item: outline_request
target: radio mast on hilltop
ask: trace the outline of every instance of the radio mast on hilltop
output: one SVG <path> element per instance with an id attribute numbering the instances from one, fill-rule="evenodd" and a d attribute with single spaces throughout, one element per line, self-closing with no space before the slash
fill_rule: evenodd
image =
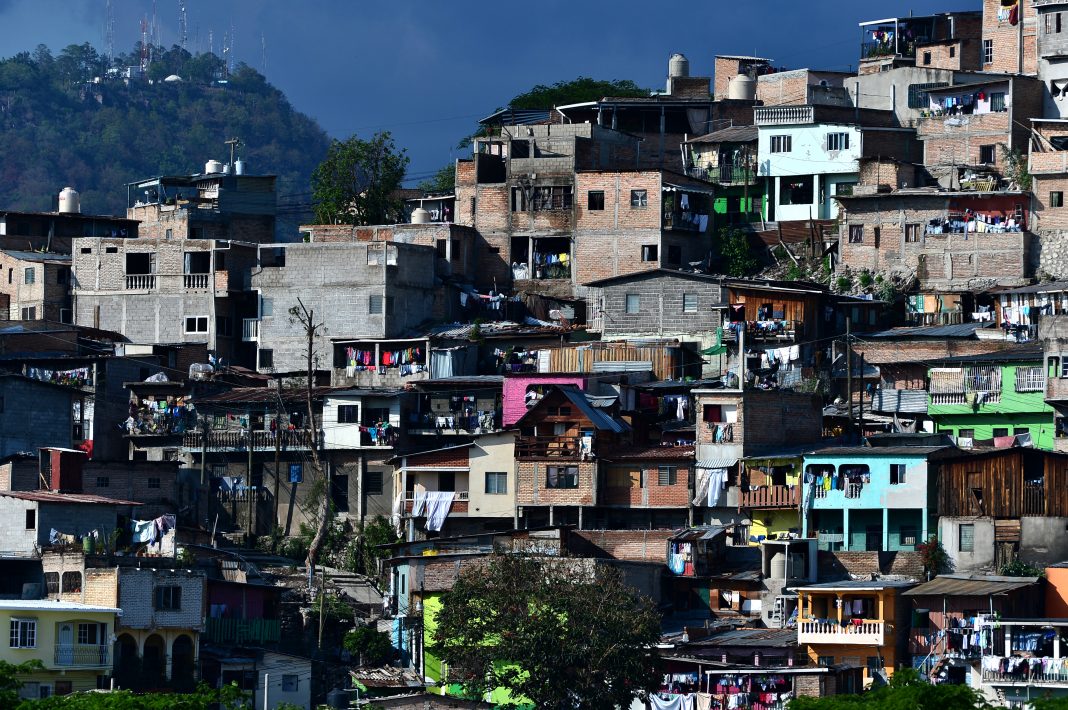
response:
<path id="1" fill-rule="evenodd" d="M 185 0 L 179 0 L 178 4 L 179 8 L 179 46 L 183 49 L 188 51 L 188 30 Z"/>
<path id="2" fill-rule="evenodd" d="M 105 47 L 109 65 L 114 61 L 114 14 L 111 0 L 107 0 L 106 5 L 106 12 L 104 32 L 105 34 Z"/>

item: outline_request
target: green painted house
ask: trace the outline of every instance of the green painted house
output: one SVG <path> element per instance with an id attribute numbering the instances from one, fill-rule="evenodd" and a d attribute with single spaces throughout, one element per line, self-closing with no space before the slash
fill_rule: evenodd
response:
<path id="1" fill-rule="evenodd" d="M 1055 434 L 1054 409 L 1045 402 L 1045 371 L 1041 346 L 1027 345 L 981 355 L 953 357 L 933 362 L 928 369 L 928 414 L 935 424 L 936 430 L 956 437 L 960 445 L 966 446 L 969 440 L 978 445 L 995 445 L 1014 435 L 1029 435 L 1033 447 L 1053 451 Z"/>
<path id="2" fill-rule="evenodd" d="M 758 134 L 756 126 L 732 126 L 689 140 L 685 145 L 687 153 L 687 172 L 692 176 L 714 184 L 712 227 L 714 231 L 722 227 L 760 221 L 766 213 L 767 204 L 763 180 L 757 176 L 757 142 Z"/>

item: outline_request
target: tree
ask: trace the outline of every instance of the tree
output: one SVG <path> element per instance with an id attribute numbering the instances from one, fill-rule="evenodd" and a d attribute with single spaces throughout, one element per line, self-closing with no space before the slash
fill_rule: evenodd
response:
<path id="1" fill-rule="evenodd" d="M 660 637 L 660 617 L 653 602 L 625 586 L 619 569 L 572 560 L 512 555 L 493 555 L 461 574 L 437 615 L 432 649 L 449 667 L 449 682 L 463 684 L 465 692 L 477 697 L 500 687 L 509 693 L 511 705 L 531 704 L 536 708 L 609 710 L 629 706 L 634 696 L 654 691 L 660 682 L 657 660 L 650 648 Z"/>
<path id="2" fill-rule="evenodd" d="M 360 665 L 371 666 L 378 666 L 388 662 L 393 650 L 389 635 L 368 626 L 360 626 L 349 631 L 345 636 L 343 642 L 344 648 L 354 656 Z"/>
<path id="3" fill-rule="evenodd" d="M 720 250 L 722 265 L 727 274 L 734 277 L 742 277 L 750 275 L 757 270 L 759 263 L 752 253 L 746 233 L 736 228 L 726 227 L 720 230 L 720 239 L 721 243 Z"/>
<path id="4" fill-rule="evenodd" d="M 234 684 L 215 689 L 201 683 L 193 693 L 156 693 L 136 694 L 126 689 L 104 693 L 76 693 L 68 695 L 54 696 L 41 700 L 25 700 L 18 704 L 3 704 L 2 707 L 20 710 L 209 710 L 216 707 L 222 710 L 236 710 L 240 708 L 250 708 L 249 697 Z"/>
<path id="5" fill-rule="evenodd" d="M 389 132 L 375 134 L 371 139 L 366 141 L 354 136 L 344 141 L 333 140 L 324 160 L 314 171 L 311 178 L 315 216 L 320 223 L 365 225 L 395 223 L 402 215 L 403 203 L 393 195 L 404 178 L 409 159 L 404 150 L 397 150 Z"/>
<path id="6" fill-rule="evenodd" d="M 17 676 L 27 674 L 45 669 L 39 661 L 31 661 L 16 665 L 0 660 L 0 707 L 15 707 L 18 702 L 18 692 L 24 684 Z"/>
<path id="7" fill-rule="evenodd" d="M 641 88 L 632 80 L 597 80 L 582 76 L 570 81 L 560 81 L 550 85 L 536 85 L 528 91 L 517 95 L 507 105 L 514 109 L 545 109 L 575 103 L 600 100 L 605 97 L 646 97 L 650 94 L 649 90 Z"/>
<path id="8" fill-rule="evenodd" d="M 896 671 L 889 684 L 861 694 L 832 696 L 822 698 L 798 697 L 790 701 L 789 710 L 872 710 L 985 710 L 991 707 L 977 692 L 968 686 L 947 684 L 933 685 L 926 682 L 914 669 L 906 668 Z"/>
<path id="9" fill-rule="evenodd" d="M 450 163 L 439 170 L 431 179 L 422 181 L 418 186 L 420 190 L 429 193 L 443 193 L 452 192 L 455 188 L 455 163 Z"/>

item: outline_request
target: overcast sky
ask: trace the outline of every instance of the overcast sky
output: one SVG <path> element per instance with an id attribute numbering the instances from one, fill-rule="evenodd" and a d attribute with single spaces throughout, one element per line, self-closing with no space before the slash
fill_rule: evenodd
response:
<path id="1" fill-rule="evenodd" d="M 861 37 L 857 22 L 896 16 L 981 8 L 980 0 L 702 0 L 698 2 L 543 0 L 536 2 L 473 2 L 462 0 L 186 0 L 190 49 L 207 50 L 210 30 L 218 54 L 233 22 L 236 57 L 262 71 L 262 42 L 266 42 L 266 77 L 285 92 L 295 108 L 313 117 L 335 138 L 389 129 L 411 157 L 410 178 L 422 178 L 458 156 L 455 145 L 483 117 L 533 85 L 586 76 L 602 79 L 631 79 L 643 86 L 663 87 L 669 54 L 680 51 L 690 59 L 691 75 L 711 75 L 714 54 L 757 54 L 791 68 L 847 69 L 856 63 Z M 103 50 L 106 0 L 0 0 L 0 56 L 9 56 L 45 43 L 55 51 L 69 44 L 89 41 Z M 128 51 L 140 37 L 140 19 L 152 14 L 153 0 L 113 0 L 115 51 Z M 155 0 L 163 45 L 178 42 L 179 0 Z"/>

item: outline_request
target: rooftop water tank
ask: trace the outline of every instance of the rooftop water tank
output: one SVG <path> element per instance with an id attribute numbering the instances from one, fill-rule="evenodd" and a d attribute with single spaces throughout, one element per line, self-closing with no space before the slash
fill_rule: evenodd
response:
<path id="1" fill-rule="evenodd" d="M 234 175 L 243 175 L 245 172 L 245 161 L 239 159 L 234 162 Z"/>
<path id="2" fill-rule="evenodd" d="M 217 160 L 210 160 L 205 163 L 204 174 L 210 174 L 219 173 L 223 172 L 223 163 Z"/>
<path id="3" fill-rule="evenodd" d="M 756 92 L 757 84 L 756 80 L 745 74 L 741 74 L 729 80 L 728 89 L 728 99 L 737 100 L 754 100 L 756 96 Z"/>
<path id="4" fill-rule="evenodd" d="M 58 209 L 59 213 L 80 213 L 80 199 L 79 194 L 73 187 L 64 187 L 59 194 Z"/>
<path id="5" fill-rule="evenodd" d="M 421 207 L 416 209 L 412 212 L 411 219 L 411 223 L 416 224 L 426 224 L 430 222 L 430 215 L 429 211 Z"/>
<path id="6" fill-rule="evenodd" d="M 771 556 L 770 575 L 771 579 L 782 579 L 786 578 L 786 567 L 787 557 L 785 553 L 781 552 L 776 552 Z"/>
<path id="7" fill-rule="evenodd" d="M 689 61 L 682 53 L 673 53 L 669 60 L 669 71 L 668 76 L 672 78 L 685 77 L 689 77 Z"/>

